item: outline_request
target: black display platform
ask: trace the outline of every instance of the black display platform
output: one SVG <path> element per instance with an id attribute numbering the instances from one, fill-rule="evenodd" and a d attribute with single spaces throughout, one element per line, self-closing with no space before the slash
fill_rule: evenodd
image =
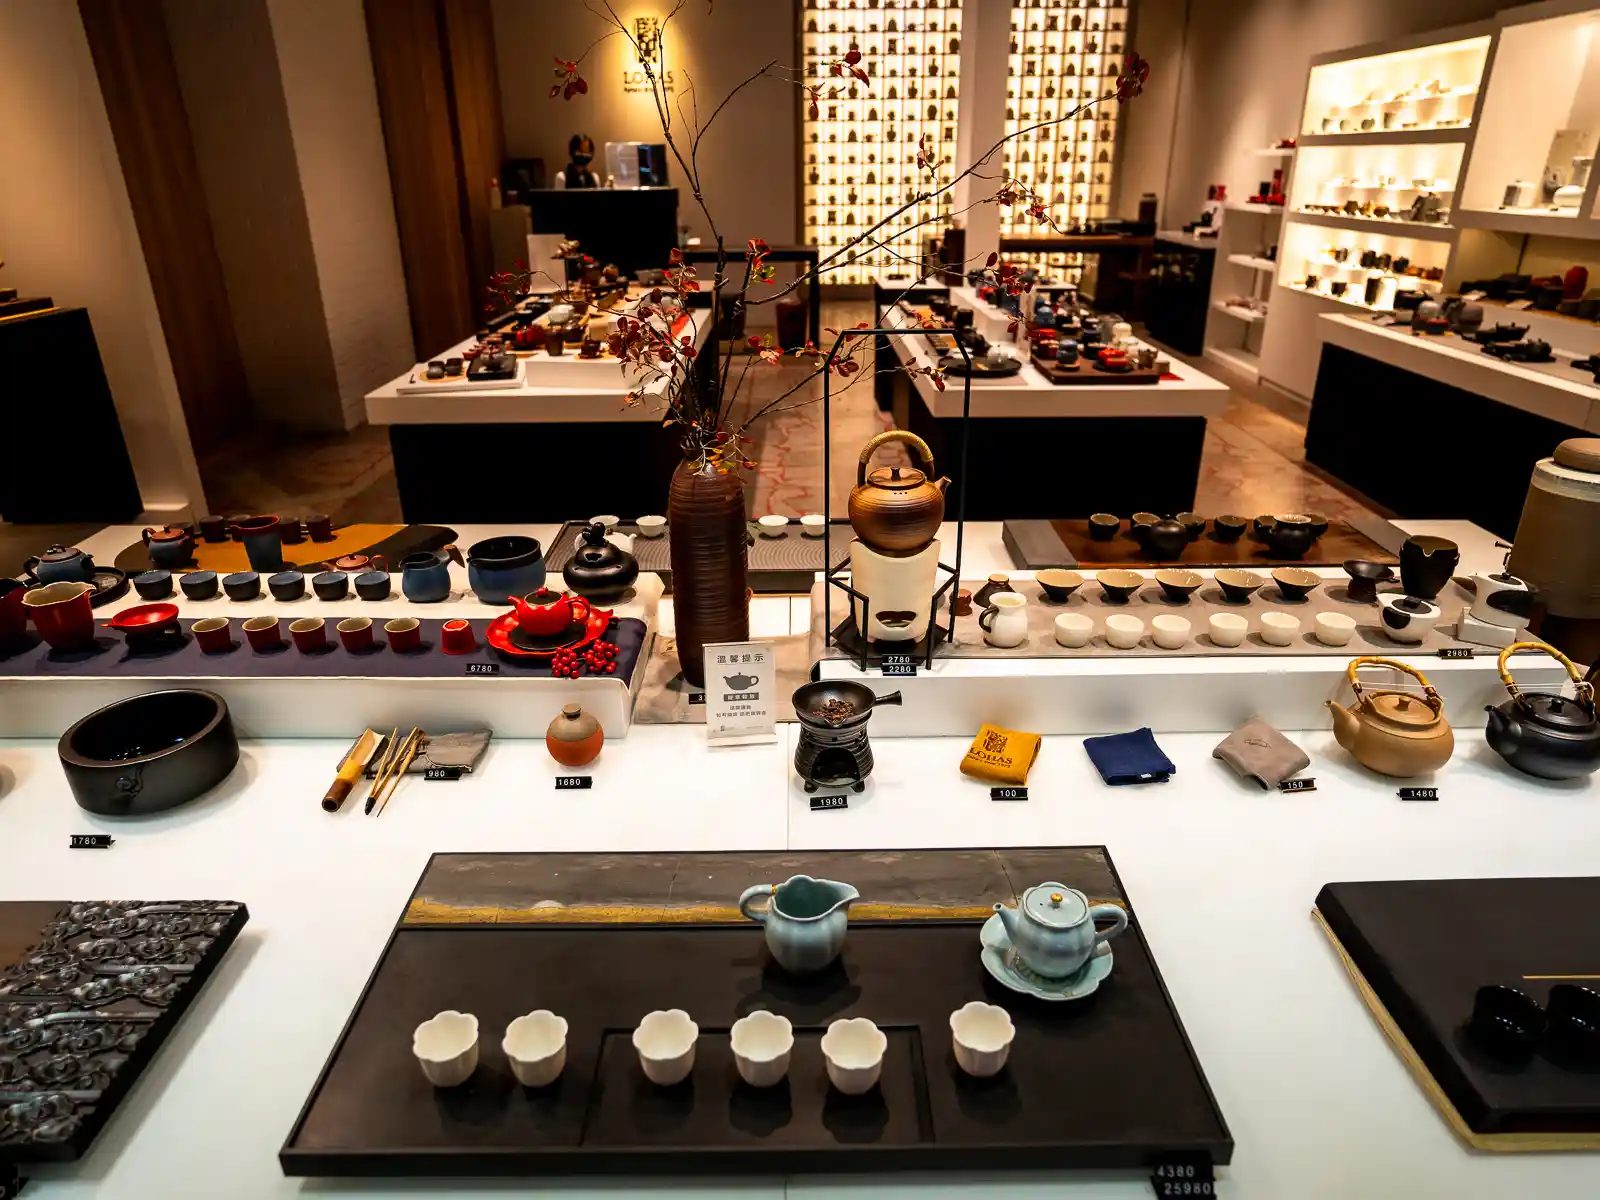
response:
<path id="1" fill-rule="evenodd" d="M 1233 1143 L 1134 918 L 1114 944 L 1115 971 L 1091 998 L 1048 1004 L 996 985 L 980 962 L 979 928 L 991 905 L 1036 882 L 1062 878 L 1099 901 L 1127 902 L 1102 848 L 737 854 L 435 855 L 279 1156 L 285 1174 L 356 1176 L 680 1175 L 1146 1167 L 1176 1153 L 1229 1161 Z M 791 978 L 771 961 L 759 926 L 736 920 L 739 889 L 805 870 L 855 884 L 862 891 L 841 959 L 819 977 Z M 826 1082 L 818 1042 L 829 1021 L 868 1015 L 890 1040 L 881 1085 L 864 1097 L 845 1098 Z M 477 1073 L 459 1089 L 435 1090 L 410 1054 L 414 1026 L 448 1007 L 478 1015 L 481 1052 Z M 738 1017 L 764 1007 L 793 1020 L 797 1039 L 786 1084 L 763 1094 L 741 1084 L 731 1061 L 728 1031 Z M 510 1019 L 542 1006 L 570 1022 L 565 1072 L 549 1089 L 517 1086 L 498 1043 Z M 687 1009 L 701 1030 L 690 1080 L 662 1090 L 644 1080 L 629 1037 L 646 1011 L 671 1007 Z M 1006 1069 L 988 1081 L 965 1077 L 954 1063 L 947 1017 L 965 1002 L 982 999 L 1009 1009 L 1018 1031 Z"/>
<path id="2" fill-rule="evenodd" d="M 245 905 L 219 901 L 153 901 L 149 902 L 0 903 L 0 1166 L 77 1160 L 84 1155 L 187 1011 L 249 918 Z M 149 972 L 154 978 L 123 987 L 126 972 Z M 92 989 L 110 987 L 103 996 Z"/>
<path id="3" fill-rule="evenodd" d="M 807 595 L 818 573 L 824 571 L 825 539 L 820 531 L 812 537 L 796 519 L 773 534 L 755 521 L 747 521 L 747 584 L 755 594 L 773 595 Z M 634 538 L 632 552 L 642 571 L 660 575 L 666 594 L 672 593 L 670 529 L 664 525 L 658 537 L 638 537 L 638 524 L 625 520 L 617 525 L 616 531 Z M 589 524 L 585 521 L 565 521 L 545 552 L 546 568 L 552 578 L 559 578 L 572 556 L 577 540 Z M 847 561 L 853 533 L 847 518 L 832 519 L 831 549 L 834 566 Z"/>
<path id="4" fill-rule="evenodd" d="M 1319 892 L 1315 909 L 1469 1131 L 1478 1134 L 1596 1134 L 1590 1148 L 1600 1148 L 1600 1069 L 1571 1069 L 1542 1051 L 1523 1065 L 1507 1065 L 1480 1051 L 1463 1033 L 1478 987 L 1494 983 L 1522 990 L 1543 1005 L 1553 984 L 1568 982 L 1594 988 L 1600 969 L 1600 930 L 1592 918 L 1600 904 L 1600 878 L 1532 878 L 1330 883 Z"/>

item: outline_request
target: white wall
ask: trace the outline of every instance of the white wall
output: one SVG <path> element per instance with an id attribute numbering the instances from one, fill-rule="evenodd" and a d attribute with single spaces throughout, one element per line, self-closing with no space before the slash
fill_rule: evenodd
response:
<path id="1" fill-rule="evenodd" d="M 660 125 L 649 93 L 625 93 L 621 77 L 632 48 L 618 35 L 595 46 L 582 66 L 590 93 L 569 101 L 548 98 L 554 57 L 575 58 L 606 32 L 607 25 L 577 0 L 492 0 L 508 156 L 542 157 L 551 176 L 567 164 L 567 142 L 574 132 L 588 132 L 602 152 L 605 141 L 660 141 Z M 796 84 L 769 77 L 753 84 L 719 117 L 701 145 L 702 179 L 709 207 L 729 245 L 741 248 L 748 238 L 761 236 L 774 245 L 794 242 L 797 234 L 797 121 L 799 106 Z M 737 83 L 769 60 L 792 67 L 796 53 L 794 5 L 786 0 L 726 0 L 712 9 L 700 0 L 690 0 L 667 29 L 665 52 L 685 114 L 694 115 L 688 84 L 692 82 L 703 121 Z M 679 222 L 709 241 L 709 229 L 675 161 L 669 165 L 669 180 L 680 189 Z M 666 16 L 671 2 L 621 3 L 615 7 L 626 23 L 641 15 Z"/>
<path id="2" fill-rule="evenodd" d="M 60 0 L 5 0 L 0 5 L 0 256 L 8 260 L 4 280 L 25 294 L 49 294 L 62 306 L 85 306 L 89 312 L 149 520 L 204 512 L 203 492 L 117 154 L 77 6 Z M 71 413 L 62 412 L 63 434 L 70 431 Z"/>

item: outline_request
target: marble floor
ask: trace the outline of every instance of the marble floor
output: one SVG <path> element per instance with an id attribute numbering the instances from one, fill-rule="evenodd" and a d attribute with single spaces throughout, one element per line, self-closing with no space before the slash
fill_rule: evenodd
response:
<path id="1" fill-rule="evenodd" d="M 365 426 L 346 435 L 303 437 L 265 431 L 208 456 L 201 466 L 212 512 L 329 513 L 336 522 L 399 522 L 399 503 L 385 429 Z M 1372 512 L 1361 500 L 1303 463 L 1303 425 L 1260 404 L 1236 388 L 1224 415 L 1208 423 L 1195 510 L 1206 514 L 1313 511 L 1344 519 Z M 753 426 L 751 456 L 758 462 L 748 493 L 751 512 L 793 515 L 822 509 L 823 448 L 821 378 L 810 380 Z M 842 511 L 853 483 L 859 450 L 870 437 L 891 425 L 875 406 L 871 371 L 863 370 L 845 384 L 835 377 L 831 408 L 832 468 L 829 475 L 834 510 Z M 807 378 L 814 367 L 791 360 L 773 368 L 752 363 L 733 409 L 735 425 Z M 838 329 L 871 316 L 868 301 L 825 303 L 823 325 Z M 897 451 L 889 446 L 877 460 L 893 464 Z"/>

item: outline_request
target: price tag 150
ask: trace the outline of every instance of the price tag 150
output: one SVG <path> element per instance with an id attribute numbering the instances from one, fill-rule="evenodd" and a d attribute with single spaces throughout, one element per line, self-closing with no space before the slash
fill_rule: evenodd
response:
<path id="1" fill-rule="evenodd" d="M 1279 791 L 1284 793 L 1308 791 L 1316 790 L 1316 779 L 1308 777 L 1281 781 L 1277 785 Z"/>

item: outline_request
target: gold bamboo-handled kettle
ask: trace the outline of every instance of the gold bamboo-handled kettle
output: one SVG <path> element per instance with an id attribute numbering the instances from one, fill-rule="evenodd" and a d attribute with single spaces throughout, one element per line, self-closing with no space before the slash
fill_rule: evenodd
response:
<path id="1" fill-rule="evenodd" d="M 1453 734 L 1444 715 L 1442 699 L 1420 671 L 1401 660 L 1364 656 L 1351 659 L 1346 674 L 1357 702 L 1349 709 L 1332 700 L 1326 702 L 1333 715 L 1334 734 L 1338 743 L 1366 767 L 1381 774 L 1401 778 L 1415 777 L 1436 770 L 1450 759 L 1454 746 Z M 1381 665 L 1413 676 L 1423 689 L 1423 696 L 1391 689 L 1364 691 L 1357 675 L 1358 668 Z"/>
<path id="2" fill-rule="evenodd" d="M 848 515 L 856 536 L 873 549 L 885 552 L 914 551 L 922 549 L 936 536 L 943 519 L 948 478 L 931 479 L 922 471 L 913 468 L 881 467 L 868 474 L 867 467 L 872 456 L 882 445 L 899 440 L 913 447 L 932 472 L 934 468 L 932 451 L 924 440 L 907 430 L 888 430 L 868 440 L 859 457 L 857 484 L 848 499 Z"/>

